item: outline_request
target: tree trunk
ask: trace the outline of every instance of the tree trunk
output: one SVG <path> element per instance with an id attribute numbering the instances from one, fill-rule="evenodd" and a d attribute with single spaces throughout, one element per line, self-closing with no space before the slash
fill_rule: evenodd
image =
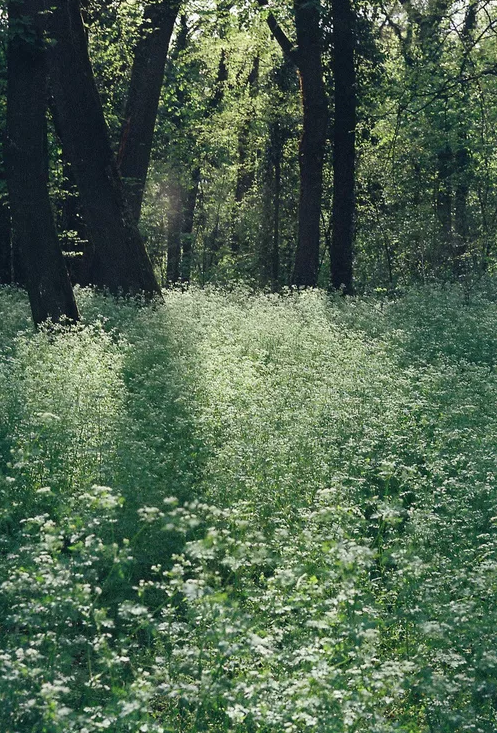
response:
<path id="1" fill-rule="evenodd" d="M 469 190 L 469 178 L 470 154 L 468 149 L 465 144 L 466 141 L 461 134 L 460 142 L 460 146 L 456 152 L 455 159 L 456 174 L 457 178 L 455 193 L 455 206 L 454 227 L 457 240 L 458 257 L 464 256 L 469 232 L 468 223 L 467 202 Z"/>
<path id="2" fill-rule="evenodd" d="M 456 276 L 460 276 L 464 270 L 464 259 L 466 255 L 469 236 L 468 205 L 468 197 L 470 188 L 471 170 L 471 155 L 469 142 L 468 119 L 467 111 L 471 102 L 468 85 L 461 78 L 466 64 L 473 68 L 471 53 L 474 41 L 474 32 L 477 26 L 478 1 L 473 0 L 467 8 L 461 35 L 462 42 L 465 55 L 461 66 L 460 77 L 461 96 L 459 109 L 458 130 L 458 145 L 454 159 L 456 177 L 455 186 L 455 207 L 454 218 L 455 240 L 455 255 L 454 270 Z"/>
<path id="3" fill-rule="evenodd" d="M 12 262 L 11 237 L 10 216 L 6 186 L 6 173 L 3 167 L 0 170 L 0 284 L 10 284 L 12 281 Z"/>
<path id="4" fill-rule="evenodd" d="M 272 289 L 276 291 L 279 285 L 280 265 L 280 227 L 281 205 L 282 177 L 282 165 L 284 138 L 285 134 L 282 128 L 280 120 L 276 119 L 270 126 L 270 148 L 269 152 L 270 162 L 270 170 L 272 181 L 272 195 L 273 201 L 271 242 L 270 253 L 270 268 Z"/>
<path id="5" fill-rule="evenodd" d="M 168 285 L 177 283 L 180 278 L 181 248 L 183 216 L 183 188 L 178 181 L 171 181 L 168 187 L 168 197 L 170 209 L 168 217 L 167 238 L 167 262 L 166 277 Z"/>
<path id="6" fill-rule="evenodd" d="M 7 177 L 13 229 L 24 268 L 27 288 L 34 322 L 39 324 L 49 318 L 56 322 L 65 317 L 75 321 L 80 318 L 58 240 L 48 193 L 48 167 L 46 117 L 47 95 L 47 77 L 46 56 L 41 35 L 37 27 L 37 15 L 43 9 L 40 0 L 11 0 L 8 5 L 10 36 L 7 55 L 8 70 L 7 91 L 7 129 L 5 150 Z"/>
<path id="7" fill-rule="evenodd" d="M 298 51 L 298 67 L 300 74 L 303 114 L 303 130 L 299 152 L 300 179 L 299 230 L 296 257 L 292 280 L 292 284 L 299 286 L 316 286 L 319 266 L 320 224 L 322 189 L 323 165 L 329 116 L 327 99 L 324 86 L 321 55 L 320 7 L 318 1 L 296 0 L 294 4 Z"/>
<path id="8" fill-rule="evenodd" d="M 190 185 L 187 192 L 185 206 L 183 216 L 182 243 L 181 280 L 186 283 L 190 281 L 191 273 L 193 249 L 193 231 L 194 225 L 196 204 L 199 190 L 201 173 L 200 168 L 195 168 L 192 174 Z"/>
<path id="9" fill-rule="evenodd" d="M 162 2 L 151 3 L 145 7 L 143 27 L 136 47 L 121 139 L 118 161 L 120 172 L 125 185 L 127 199 L 134 219 L 137 223 L 140 216 L 145 184 L 150 158 L 154 131 L 169 45 L 175 21 L 179 11 L 179 3 L 175 0 L 162 0 Z"/>
<path id="10" fill-rule="evenodd" d="M 107 288 L 113 293 L 143 293 L 149 297 L 159 294 L 160 290 L 142 240 L 125 201 L 124 192 L 110 143 L 109 135 L 93 74 L 78 0 L 44 0 L 45 10 L 43 17 L 50 43 L 48 56 L 51 86 L 62 136 L 63 146 L 77 182 L 86 226 L 95 249 L 95 257 L 91 280 L 94 285 Z"/>
<path id="11" fill-rule="evenodd" d="M 345 294 L 352 294 L 352 279 L 355 197 L 355 139 L 356 117 L 356 84 L 354 58 L 354 16 L 350 0 L 332 0 L 334 50 L 333 51 L 333 73 L 335 85 L 335 107 L 333 131 L 333 223 L 330 252 L 331 274 L 331 283 L 333 288 L 342 289 Z"/>
<path id="12" fill-rule="evenodd" d="M 320 0 L 294 0 L 295 25 L 297 38 L 296 48 L 287 36 L 271 12 L 267 13 L 266 19 L 273 36 L 280 46 L 287 59 L 299 69 L 303 112 L 303 130 L 299 151 L 300 185 L 299 214 L 299 229 L 295 264 L 292 276 L 292 284 L 299 286 L 316 286 L 319 266 L 320 224 L 322 197 L 322 184 L 324 157 L 329 119 L 328 102 L 324 85 L 321 55 Z M 258 0 L 259 6 L 264 7 L 268 4 L 268 0 Z"/>
<path id="13" fill-rule="evenodd" d="M 56 222 L 59 234 L 59 240 L 65 259 L 71 282 L 85 287 L 91 285 L 91 274 L 95 252 L 82 215 L 80 198 L 71 165 L 63 151 L 62 156 L 62 166 L 63 178 L 59 205 L 57 209 Z M 49 101 L 49 108 L 54 131 L 58 141 L 62 146 L 62 133 L 53 97 Z"/>
<path id="14" fill-rule="evenodd" d="M 94 250 L 81 214 L 79 197 L 77 193 L 77 188 L 71 168 L 67 161 L 63 160 L 63 169 L 64 181 L 60 211 L 60 216 L 58 220 L 59 230 L 59 237 L 66 263 L 72 283 L 85 287 L 91 284 L 91 274 L 94 257 Z"/>

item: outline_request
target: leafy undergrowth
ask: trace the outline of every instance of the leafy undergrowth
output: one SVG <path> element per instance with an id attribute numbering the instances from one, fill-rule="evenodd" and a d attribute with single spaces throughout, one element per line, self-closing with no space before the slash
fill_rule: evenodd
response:
<path id="1" fill-rule="evenodd" d="M 494 733 L 497 727 L 497 494 L 495 483 L 497 436 L 497 300 L 492 283 L 468 294 L 454 287 L 411 291 L 399 299 L 331 299 L 319 292 L 281 296 L 212 291 L 171 292 L 154 308 L 79 291 L 84 325 L 31 332 L 23 296 L 9 289 L 0 290 L 0 555 L 0 729 L 6 733 L 57 733 L 107 731 L 362 733 Z"/>

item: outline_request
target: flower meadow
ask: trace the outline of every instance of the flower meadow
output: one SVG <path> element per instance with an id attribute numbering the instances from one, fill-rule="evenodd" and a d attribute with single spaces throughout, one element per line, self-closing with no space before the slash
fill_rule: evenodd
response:
<path id="1" fill-rule="evenodd" d="M 315 291 L 267 295 L 244 289 L 170 291 L 163 303 L 149 306 L 81 290 L 76 294 L 84 317 L 79 326 L 49 326 L 33 332 L 25 297 L 15 289 L 0 288 L 0 730 L 4 733 L 173 733 L 494 733 L 497 728 L 497 289 L 491 281 L 465 290 L 457 286 L 427 286 L 391 299 L 382 295 L 345 299 Z"/>

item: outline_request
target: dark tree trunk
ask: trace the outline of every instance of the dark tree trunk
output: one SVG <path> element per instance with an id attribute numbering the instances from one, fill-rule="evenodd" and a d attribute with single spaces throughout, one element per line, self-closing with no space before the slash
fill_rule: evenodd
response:
<path id="1" fill-rule="evenodd" d="M 291 282 L 298 286 L 316 286 L 319 266 L 320 224 L 322 189 L 323 165 L 329 116 L 327 99 L 324 86 L 321 53 L 320 7 L 318 1 L 296 0 L 294 4 L 298 51 L 298 66 L 300 74 L 303 111 L 303 130 L 299 152 L 300 178 L 299 231 L 295 265 Z"/>
<path id="2" fill-rule="evenodd" d="M 167 261 L 166 278 L 168 284 L 174 284 L 178 282 L 180 278 L 181 246 L 182 236 L 183 212 L 183 187 L 176 181 L 172 181 L 168 187 L 168 197 L 170 209 L 168 217 L 167 238 Z"/>
<path id="3" fill-rule="evenodd" d="M 468 119 L 467 112 L 470 104 L 469 85 L 462 80 L 462 74 L 466 65 L 473 67 L 471 52 L 474 41 L 474 34 L 477 24 L 478 1 L 473 0 L 469 5 L 466 11 L 461 37 L 465 54 L 461 67 L 461 97 L 459 109 L 458 132 L 458 146 L 455 156 L 455 206 L 454 219 L 455 241 L 455 258 L 454 269 L 457 276 L 461 274 L 464 268 L 464 258 L 467 252 L 469 233 L 468 208 L 468 197 L 470 188 L 471 168 L 471 156 L 469 144 Z"/>
<path id="4" fill-rule="evenodd" d="M 316 286 L 319 267 L 320 229 L 323 167 L 329 117 L 328 102 L 325 92 L 321 54 L 320 0 L 294 0 L 295 25 L 297 38 L 297 46 L 293 45 L 270 11 L 267 15 L 267 24 L 286 57 L 296 65 L 299 70 L 303 113 L 303 129 L 299 152 L 300 182 L 299 215 L 299 229 L 296 256 L 292 279 L 292 284 L 299 286 Z M 267 6 L 267 0 L 257 0 L 262 7 Z"/>
<path id="5" fill-rule="evenodd" d="M 201 175 L 200 168 L 196 168 L 192 174 L 190 186 L 187 192 L 185 206 L 183 216 L 182 243 L 181 278 L 185 283 L 190 281 L 191 273 L 193 249 L 193 234 L 196 204 L 198 196 Z"/>
<path id="6" fill-rule="evenodd" d="M 63 197 L 60 210 L 59 231 L 59 237 L 61 246 L 66 259 L 66 263 L 72 283 L 84 286 L 91 285 L 91 273 L 95 252 L 82 217 L 79 198 L 71 167 L 67 162 L 63 160 L 64 183 Z"/>
<path id="7" fill-rule="evenodd" d="M 118 159 L 119 169 L 125 185 L 127 198 L 133 217 L 137 223 L 140 217 L 145 184 L 149 163 L 160 95 L 164 77 L 165 65 L 174 24 L 179 11 L 179 2 L 175 0 L 162 0 L 162 2 L 151 3 L 145 7 L 143 28 L 135 50 L 132 72 Z"/>
<path id="8" fill-rule="evenodd" d="M 331 271 L 331 283 L 333 288 L 342 289 L 345 294 L 352 294 L 354 221 L 355 205 L 355 139 L 356 117 L 356 84 L 354 58 L 354 15 L 350 0 L 332 0 L 333 26 L 333 72 L 335 87 L 335 109 L 333 131 L 333 222 L 330 253 Z"/>
<path id="9" fill-rule="evenodd" d="M 469 230 L 468 221 L 467 202 L 469 190 L 469 178 L 470 156 L 469 151 L 465 144 L 465 140 L 461 135 L 460 146 L 456 152 L 455 159 L 456 173 L 457 179 L 455 193 L 455 206 L 454 227 L 457 240 L 458 258 L 465 254 Z"/>
<path id="10" fill-rule="evenodd" d="M 280 144 L 275 152 L 274 169 L 274 204 L 273 227 L 273 235 L 271 259 L 271 276 L 273 289 L 276 290 L 279 284 L 279 259 L 280 221 L 281 197 L 281 173 L 282 151 L 282 147 Z"/>
<path id="11" fill-rule="evenodd" d="M 10 215 L 6 185 L 6 172 L 2 166 L 0 169 L 0 284 L 10 284 L 12 281 L 12 257 L 11 238 Z"/>
<path id="12" fill-rule="evenodd" d="M 0 284 L 10 284 L 12 281 L 12 248 L 10 222 L 10 213 L 8 203 L 8 197 L 6 180 L 5 161 L 5 154 L 3 144 L 2 135 L 0 138 L 0 148 L 2 151 L 2 155 L 0 159 Z M 0 84 L 3 91 L 6 87 L 7 79 L 7 71 L 5 62 L 0 68 Z M 2 58 L 4 57 L 4 53 L 2 53 Z"/>
<path id="13" fill-rule="evenodd" d="M 269 259 L 272 289 L 276 291 L 279 285 L 280 263 L 280 227 L 281 205 L 282 177 L 282 163 L 284 139 L 285 135 L 279 119 L 277 119 L 271 124 L 270 131 L 270 149 L 269 153 L 270 161 L 270 169 L 272 180 L 272 197 L 273 201 L 272 220 L 271 245 L 269 255 Z"/>
<path id="14" fill-rule="evenodd" d="M 46 127 L 47 81 L 46 55 L 41 35 L 37 28 L 37 18 L 42 6 L 41 0 L 13 0 L 8 4 L 10 37 L 7 56 L 8 71 L 7 96 L 6 170 L 12 221 L 17 246 L 23 262 L 25 278 L 34 322 L 39 324 L 49 318 L 56 322 L 65 317 L 76 321 L 79 317 L 70 281 L 58 241 L 48 193 L 48 167 Z"/>
<path id="15" fill-rule="evenodd" d="M 65 259 L 71 282 L 83 286 L 91 285 L 91 275 L 95 251 L 83 219 L 76 181 L 73 174 L 71 165 L 66 156 L 62 153 L 63 180 L 61 186 L 61 198 L 57 213 L 56 222 L 59 233 L 59 240 Z M 51 119 L 55 134 L 62 146 L 62 132 L 53 98 L 49 100 Z"/>
<path id="16" fill-rule="evenodd" d="M 77 182 L 85 223 L 96 252 L 91 280 L 94 285 L 107 288 L 113 293 L 143 293 L 149 297 L 161 293 L 137 226 L 126 204 L 124 191 L 110 143 L 109 135 L 93 74 L 78 0 L 44 1 L 46 12 L 43 17 L 50 42 L 48 57 L 51 83 L 64 149 Z"/>

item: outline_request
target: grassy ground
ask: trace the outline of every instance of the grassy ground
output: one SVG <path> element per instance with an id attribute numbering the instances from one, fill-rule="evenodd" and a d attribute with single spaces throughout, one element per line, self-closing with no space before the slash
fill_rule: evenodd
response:
<path id="1" fill-rule="evenodd" d="M 9 289 L 0 290 L 0 729 L 6 733 L 164 731 L 311 732 L 494 733 L 497 728 L 497 491 L 495 485 L 497 434 L 497 292 L 492 282 L 469 293 L 452 286 L 411 291 L 399 299 L 330 299 L 318 292 L 281 296 L 212 291 L 171 292 L 155 309 L 79 291 L 84 325 L 32 332 L 24 296 Z"/>

